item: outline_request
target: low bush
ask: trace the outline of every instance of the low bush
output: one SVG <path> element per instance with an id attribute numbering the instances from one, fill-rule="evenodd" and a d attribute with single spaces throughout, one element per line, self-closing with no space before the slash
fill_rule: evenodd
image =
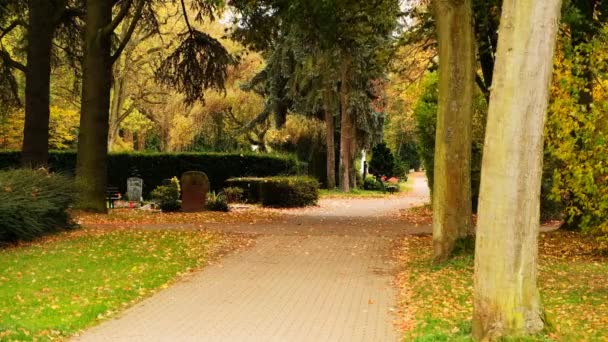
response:
<path id="1" fill-rule="evenodd" d="M 319 184 L 317 180 L 311 177 L 299 176 L 280 176 L 276 177 L 256 178 L 251 177 L 245 178 L 236 178 L 227 180 L 226 184 L 233 187 L 238 187 L 243 189 L 245 197 L 250 203 L 261 203 L 265 206 L 280 207 L 299 207 L 316 204 L 319 194 Z"/>
<path id="2" fill-rule="evenodd" d="M 229 187 L 242 189 L 242 199 L 249 203 L 261 203 L 261 183 L 267 178 L 251 177 L 241 177 L 239 178 L 234 178 L 228 179 L 225 183 L 226 186 Z"/>
<path id="3" fill-rule="evenodd" d="M 206 208 L 211 211 L 215 211 L 228 212 L 229 210 L 228 202 L 227 198 L 225 194 L 221 192 L 217 194 L 214 192 L 210 192 L 207 196 Z"/>
<path id="4" fill-rule="evenodd" d="M 126 182 L 128 178 L 136 175 L 144 180 L 143 194 L 144 198 L 148 197 L 153 189 L 163 184 L 163 180 L 188 171 L 204 171 L 208 177 L 213 190 L 219 190 L 227 179 L 235 177 L 263 177 L 283 175 L 295 175 L 300 171 L 298 162 L 293 156 L 252 153 L 241 154 L 237 153 L 111 153 L 108 157 L 108 184 L 118 187 L 121 193 L 126 193 Z M 76 153 L 71 151 L 66 152 L 52 151 L 49 156 L 49 166 L 52 172 L 57 172 L 68 175 L 74 175 L 76 167 Z M 19 166 L 20 158 L 20 152 L 5 151 L 0 153 L 0 169 L 15 168 Z"/>
<path id="5" fill-rule="evenodd" d="M 74 199 L 75 190 L 73 181 L 61 175 L 49 173 L 43 170 L 18 169 L 16 170 L 0 171 L 0 241 L 9 242 L 20 240 L 30 240 L 50 232 L 71 227 L 69 216 L 66 211 Z"/>
<path id="6" fill-rule="evenodd" d="M 266 178 L 260 185 L 260 192 L 263 206 L 282 207 L 302 207 L 316 204 L 319 196 L 319 184 L 317 180 L 313 178 L 301 176 L 295 177 L 274 177 Z"/>
<path id="7" fill-rule="evenodd" d="M 363 182 L 363 189 L 366 190 L 375 190 L 382 191 L 383 189 L 383 185 L 381 181 L 374 177 L 370 176 L 367 176 Z"/>
<path id="8" fill-rule="evenodd" d="M 157 187 L 152 191 L 151 195 L 153 199 L 163 212 L 174 212 L 180 210 L 181 206 L 180 195 L 180 186 L 179 181 L 176 177 L 172 177 L 170 183 L 166 185 L 162 185 Z"/>
<path id="9" fill-rule="evenodd" d="M 238 187 L 226 187 L 222 191 L 226 198 L 229 204 L 230 203 L 239 203 L 243 201 L 244 190 L 242 188 Z"/>

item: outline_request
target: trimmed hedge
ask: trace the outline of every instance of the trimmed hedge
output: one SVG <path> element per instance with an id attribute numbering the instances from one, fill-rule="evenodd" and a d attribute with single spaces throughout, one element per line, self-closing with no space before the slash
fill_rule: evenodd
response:
<path id="1" fill-rule="evenodd" d="M 232 187 L 241 188 L 243 191 L 243 198 L 246 202 L 251 203 L 261 203 L 261 183 L 266 180 L 266 178 L 254 177 L 240 177 L 238 178 L 232 178 L 225 181 L 226 187 Z"/>
<path id="2" fill-rule="evenodd" d="M 319 182 L 314 178 L 302 176 L 284 176 L 286 177 L 246 178 L 227 179 L 226 184 L 233 187 L 238 187 L 242 188 L 248 201 L 255 203 L 261 202 L 264 206 L 279 207 L 301 207 L 316 204 L 318 198 Z"/>
<path id="3" fill-rule="evenodd" d="M 151 191 L 158 186 L 162 185 L 163 180 L 181 176 L 185 171 L 204 171 L 209 178 L 212 190 L 220 190 L 224 182 L 229 178 L 250 176 L 261 177 L 297 174 L 299 166 L 297 161 L 294 157 L 263 154 L 211 153 L 111 153 L 108 160 L 108 184 L 119 188 L 122 193 L 126 193 L 126 181 L 128 177 L 139 176 L 144 180 L 144 196 L 148 197 Z M 49 166 L 51 171 L 71 175 L 75 175 L 76 161 L 76 153 L 53 151 L 49 157 Z M 20 152 L 0 152 L 0 170 L 19 167 Z"/>
<path id="4" fill-rule="evenodd" d="M 41 170 L 17 169 L 18 170 L 0 171 L 0 242 L 23 240 L 30 240 L 55 230 L 69 228 L 71 225 L 69 216 L 66 211 L 73 200 L 75 191 L 73 181 L 61 175 L 53 174 Z"/>

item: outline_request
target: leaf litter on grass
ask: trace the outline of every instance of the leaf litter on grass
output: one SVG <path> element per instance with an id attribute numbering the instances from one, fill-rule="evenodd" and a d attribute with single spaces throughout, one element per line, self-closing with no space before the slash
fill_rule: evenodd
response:
<path id="1" fill-rule="evenodd" d="M 112 316 L 136 302 L 169 285 L 176 280 L 211 262 L 232 249 L 252 245 L 252 239 L 243 235 L 227 235 L 197 230 L 185 231 L 150 231 L 119 228 L 105 229 L 84 228 L 49 236 L 33 242 L 20 244 L 0 250 L 0 340 L 18 341 L 63 339 L 101 320 Z"/>
<path id="2" fill-rule="evenodd" d="M 605 250 L 598 249 L 599 244 L 594 238 L 571 232 L 554 231 L 541 234 L 539 244 L 540 259 L 539 266 L 539 287 L 550 325 L 546 334 L 528 338 L 521 341 L 608 341 L 608 262 Z M 442 266 L 432 265 L 432 236 L 408 236 L 399 241 L 393 255 L 400 268 L 394 282 L 398 289 L 400 318 L 397 323 L 404 333 L 405 341 L 470 341 L 470 323 L 472 316 L 473 255 L 459 255 Z"/>

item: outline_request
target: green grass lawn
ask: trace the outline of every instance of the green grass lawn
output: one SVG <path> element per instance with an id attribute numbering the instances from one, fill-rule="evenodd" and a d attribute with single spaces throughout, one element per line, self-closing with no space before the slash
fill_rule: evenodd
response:
<path id="1" fill-rule="evenodd" d="M 158 289 L 163 288 L 181 274 L 202 266 L 207 260 L 226 246 L 228 240 L 220 235 L 196 231 L 183 231 L 101 230 L 83 229 L 50 237 L 30 245 L 0 249 L 0 341 L 44 340 L 61 339 L 71 335 L 123 309 Z"/>
<path id="2" fill-rule="evenodd" d="M 399 185 L 400 190 L 398 193 L 390 194 L 389 192 L 385 192 L 377 190 L 365 190 L 357 188 L 353 189 L 347 193 L 343 192 L 339 189 L 334 189 L 330 190 L 326 189 L 320 189 L 320 196 L 329 198 L 333 197 L 352 198 L 375 198 L 398 195 L 407 192 L 411 189 L 411 178 L 404 182 L 400 182 Z"/>
<path id="3" fill-rule="evenodd" d="M 593 250 L 598 244 L 595 240 L 572 233 L 553 232 L 541 234 L 540 247 L 539 286 L 550 325 L 544 333 L 538 336 L 516 339 L 512 341 L 608 341 L 608 258 Z M 432 239 L 428 236 L 423 237 L 407 237 L 401 243 L 396 255 L 402 268 L 397 278 L 400 289 L 400 306 L 403 312 L 402 327 L 406 331 L 403 341 L 473 341 L 471 337 L 473 257 L 469 255 L 458 256 L 443 266 L 431 265 Z"/>

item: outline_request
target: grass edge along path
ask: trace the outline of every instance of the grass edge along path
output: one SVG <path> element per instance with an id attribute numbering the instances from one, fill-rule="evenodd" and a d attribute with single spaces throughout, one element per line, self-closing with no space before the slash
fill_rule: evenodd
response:
<path id="1" fill-rule="evenodd" d="M 518 341 L 608 341 L 608 282 L 606 278 L 608 271 L 608 255 L 595 249 L 600 244 L 593 238 L 574 233 L 554 231 L 540 234 L 540 244 L 539 285 L 543 302 L 550 325 L 542 335 L 508 340 Z M 393 254 L 400 269 L 395 281 L 398 288 L 399 314 L 397 324 L 404 333 L 403 341 L 431 342 L 442 341 L 473 341 L 471 337 L 473 255 L 461 255 L 441 266 L 431 264 L 432 236 L 407 236 L 398 242 Z"/>
<path id="2" fill-rule="evenodd" d="M 85 228 L 52 236 L 25 245 L 0 249 L 0 335 L 0 341 L 28 341 L 63 340 L 118 313 L 169 285 L 189 273 L 199 269 L 220 255 L 239 245 L 248 245 L 251 239 L 201 231 L 152 231 L 128 229 L 99 229 Z"/>

